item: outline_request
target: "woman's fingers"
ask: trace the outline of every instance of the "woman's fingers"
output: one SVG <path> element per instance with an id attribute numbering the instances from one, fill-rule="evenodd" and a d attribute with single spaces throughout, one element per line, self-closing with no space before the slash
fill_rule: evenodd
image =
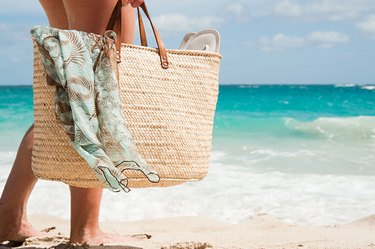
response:
<path id="1" fill-rule="evenodd" d="M 139 7 L 144 1 L 145 0 L 129 0 L 129 2 L 133 8 Z"/>
<path id="2" fill-rule="evenodd" d="M 134 8 L 138 7 L 145 1 L 143 0 L 127 0 L 125 1 L 127 6 L 127 4 L 129 4 Z"/>

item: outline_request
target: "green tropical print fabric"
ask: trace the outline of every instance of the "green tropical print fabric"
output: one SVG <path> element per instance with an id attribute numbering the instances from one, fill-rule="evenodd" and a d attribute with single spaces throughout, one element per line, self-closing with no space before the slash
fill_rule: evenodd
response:
<path id="1" fill-rule="evenodd" d="M 136 170 L 142 172 L 149 181 L 156 183 L 160 180 L 158 173 L 140 156 L 130 133 L 126 126 L 126 119 L 121 110 L 121 104 L 117 78 L 116 44 L 116 32 L 108 30 L 101 36 L 76 30 L 62 30 L 50 27 L 36 26 L 31 31 L 32 37 L 37 44 L 46 73 L 47 83 L 56 87 L 55 102 L 55 113 L 64 130 L 69 137 L 72 145 L 79 154 L 86 160 L 88 164 L 95 172 L 97 177 L 106 187 L 115 192 L 125 191 L 129 192 L 126 170 Z"/>

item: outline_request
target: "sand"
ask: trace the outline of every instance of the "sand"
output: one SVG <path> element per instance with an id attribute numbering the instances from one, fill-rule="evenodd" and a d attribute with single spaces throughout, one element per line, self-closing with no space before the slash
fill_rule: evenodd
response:
<path id="1" fill-rule="evenodd" d="M 363 249 L 368 248 L 375 249 L 375 215 L 350 224 L 318 227 L 287 224 L 268 215 L 259 215 L 238 224 L 228 224 L 203 217 L 182 217 L 132 222 L 106 222 L 101 224 L 104 231 L 117 233 L 137 235 L 142 236 L 142 240 L 126 243 L 126 245 L 117 245 L 92 246 L 89 248 L 106 248 L 110 249 L 121 248 L 137 249 L 142 248 L 176 249 L 189 248 L 195 249 L 216 248 L 232 248 L 283 249 L 296 248 L 300 249 L 311 248 L 317 249 L 334 248 Z M 68 248 L 69 221 L 54 217 L 37 215 L 32 215 L 29 220 L 40 230 L 50 227 L 50 230 L 44 238 L 29 238 L 20 248 L 36 249 L 41 248 L 55 248 L 59 249 Z M 152 235 L 148 240 L 144 234 Z"/>

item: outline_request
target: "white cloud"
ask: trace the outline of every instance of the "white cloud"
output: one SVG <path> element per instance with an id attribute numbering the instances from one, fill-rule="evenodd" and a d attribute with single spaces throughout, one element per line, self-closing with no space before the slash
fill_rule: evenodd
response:
<path id="1" fill-rule="evenodd" d="M 336 44 L 349 42 L 350 38 L 346 34 L 335 32 L 328 32 L 316 31 L 311 33 L 304 37 L 290 36 L 280 33 L 272 37 L 261 37 L 258 41 L 249 43 L 250 45 L 260 47 L 262 50 L 270 52 L 271 51 L 281 51 L 299 48 L 307 46 L 315 46 L 319 48 L 330 48 Z"/>
<path id="2" fill-rule="evenodd" d="M 238 20 L 241 21 L 246 21 L 250 19 L 250 15 L 249 11 L 248 6 L 240 2 L 234 2 L 234 3 L 226 5 L 225 10 L 224 10 L 228 15 L 233 16 Z"/>
<path id="3" fill-rule="evenodd" d="M 274 11 L 277 15 L 295 18 L 300 18 L 306 20 L 314 20 L 312 21 L 320 20 L 341 21 L 356 18 L 361 16 L 361 15 L 375 11 L 375 0 L 311 0 L 301 3 L 301 1 L 293 0 L 283 0 L 274 6 Z"/>
<path id="4" fill-rule="evenodd" d="M 331 47 L 335 44 L 342 43 L 348 43 L 350 40 L 349 36 L 345 34 L 337 32 L 326 32 L 316 31 L 307 36 L 305 40 L 308 43 L 314 44 L 317 46 L 321 48 L 327 48 Z"/>
<path id="5" fill-rule="evenodd" d="M 253 45 L 258 45 L 262 50 L 267 51 L 280 51 L 301 47 L 304 45 L 304 39 L 299 37 L 288 36 L 284 34 L 280 33 L 270 38 L 268 37 L 262 37 Z"/>
<path id="6" fill-rule="evenodd" d="M 261 16 L 268 15 L 272 12 L 274 3 L 281 0 L 241 0 L 237 1 L 229 0 L 193 0 L 187 1 L 165 0 L 158 0 L 156 1 L 147 1 L 150 13 L 153 17 L 165 13 L 174 13 L 178 12 L 188 16 L 219 16 L 225 18 L 226 9 L 231 9 L 231 11 L 244 11 L 240 8 L 251 9 L 252 16 L 256 16 L 261 15 Z M 234 5 L 234 7 L 230 6 Z"/>
<path id="7" fill-rule="evenodd" d="M 155 24 L 161 32 L 177 33 L 181 32 L 198 31 L 204 28 L 212 28 L 216 27 L 224 21 L 222 19 L 215 17 L 207 16 L 195 17 L 191 17 L 179 14 L 164 14 L 157 16 L 154 20 Z"/>
<path id="8" fill-rule="evenodd" d="M 287 0 L 279 3 L 275 6 L 275 13 L 279 15 L 285 16 L 298 17 L 302 16 L 303 12 L 302 8 L 303 7 L 298 4 Z"/>
<path id="9" fill-rule="evenodd" d="M 375 39 L 375 15 L 371 15 L 368 19 L 364 21 L 357 24 L 358 28 L 366 35 L 373 39 Z"/>

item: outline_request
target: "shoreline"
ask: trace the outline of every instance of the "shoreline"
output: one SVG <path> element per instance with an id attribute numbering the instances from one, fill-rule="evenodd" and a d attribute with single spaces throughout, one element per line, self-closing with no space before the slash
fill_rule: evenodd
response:
<path id="1" fill-rule="evenodd" d="M 231 224 L 204 217 L 195 216 L 145 220 L 130 222 L 101 222 L 102 229 L 106 232 L 133 235 L 140 235 L 144 234 L 151 235 L 151 238 L 127 243 L 123 245 L 115 244 L 106 244 L 102 246 L 90 246 L 90 248 L 141 248 L 180 249 L 231 248 L 236 249 L 240 248 L 249 249 L 313 248 L 318 249 L 328 248 L 332 249 L 375 248 L 375 215 L 369 216 L 354 222 L 342 225 L 319 226 L 288 224 L 266 214 L 261 214 L 237 224 Z M 31 215 L 30 220 L 35 227 L 40 230 L 48 228 L 53 228 L 43 237 L 37 237 L 29 238 L 20 248 L 36 249 L 47 248 L 67 248 L 69 229 L 69 221 L 57 217 L 42 215 Z M 72 247 L 68 248 L 88 248 L 86 247 Z M 0 246 L 1 249 L 10 247 Z"/>

